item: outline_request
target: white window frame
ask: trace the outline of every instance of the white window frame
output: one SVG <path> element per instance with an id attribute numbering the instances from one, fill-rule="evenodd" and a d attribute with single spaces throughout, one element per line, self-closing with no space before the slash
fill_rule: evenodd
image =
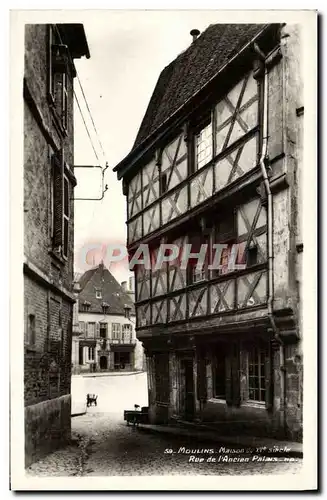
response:
<path id="1" fill-rule="evenodd" d="M 102 299 L 102 294 L 101 290 L 96 290 L 96 299 Z"/>
<path id="2" fill-rule="evenodd" d="M 122 326 L 122 337 L 124 342 L 127 343 L 128 343 L 132 341 L 133 332 L 132 325 L 129 323 L 124 323 Z"/>
<path id="3" fill-rule="evenodd" d="M 247 353 L 247 360 L 248 382 L 248 403 L 258 403 L 262 404 L 266 402 L 266 386 L 265 361 L 267 354 L 265 350 L 256 346 L 252 347 L 252 349 L 249 349 Z M 250 375 L 250 357 L 253 357 L 258 366 L 258 375 Z M 250 390 L 255 390 L 259 391 L 259 399 L 250 398 Z M 259 387 L 258 389 L 252 386 L 251 385 L 251 379 L 258 379 Z M 265 398 L 261 399 L 261 391 L 264 391 L 264 397 Z M 263 362 L 261 361 L 263 356 Z M 262 383 L 262 378 L 263 380 L 263 386 Z"/>
<path id="4" fill-rule="evenodd" d="M 197 266 L 193 266 L 192 269 L 192 274 L 191 279 L 192 283 L 196 283 L 207 280 L 206 279 L 206 271 L 204 266 L 201 270 L 197 270 Z"/>
<path id="5" fill-rule="evenodd" d="M 213 124 L 210 118 L 210 122 L 205 126 L 201 128 L 195 137 L 195 169 L 198 170 L 202 169 L 208 163 L 212 160 L 213 156 Z M 199 155 L 204 153 L 204 157 L 199 160 Z M 207 131 L 210 130 L 210 133 Z"/>
<path id="6" fill-rule="evenodd" d="M 112 339 L 115 340 L 120 340 L 121 338 L 121 325 L 122 324 L 113 322 L 111 325 Z"/>
<path id="7" fill-rule="evenodd" d="M 86 334 L 87 338 L 95 338 L 96 328 L 96 323 L 94 322 L 88 322 L 87 325 L 87 330 Z M 90 326 L 92 325 L 93 327 L 93 334 L 92 334 Z"/>

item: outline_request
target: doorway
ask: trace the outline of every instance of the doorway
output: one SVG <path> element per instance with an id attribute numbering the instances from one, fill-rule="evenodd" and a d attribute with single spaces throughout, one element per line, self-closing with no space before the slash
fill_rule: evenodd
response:
<path id="1" fill-rule="evenodd" d="M 118 370 L 126 370 L 126 369 L 130 370 L 131 368 L 131 353 L 129 352 L 124 352 L 126 351 L 120 352 L 119 351 L 114 353 L 114 368 Z"/>
<path id="2" fill-rule="evenodd" d="M 100 369 L 103 370 L 107 370 L 108 368 L 108 360 L 106 356 L 101 356 L 100 359 Z"/>
<path id="3" fill-rule="evenodd" d="M 184 416 L 185 419 L 191 421 L 194 417 L 194 407 L 195 403 L 194 386 L 193 360 L 194 358 L 181 359 L 181 366 L 184 382 Z"/>

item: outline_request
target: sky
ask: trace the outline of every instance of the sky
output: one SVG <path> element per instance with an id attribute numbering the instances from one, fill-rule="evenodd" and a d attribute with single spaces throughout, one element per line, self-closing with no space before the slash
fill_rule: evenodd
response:
<path id="1" fill-rule="evenodd" d="M 112 170 L 130 151 L 155 86 L 161 71 L 166 66 L 192 43 L 190 32 L 194 27 L 202 31 L 211 24 L 219 22 L 220 12 L 212 10 L 202 11 L 123 11 L 90 11 L 83 21 L 85 31 L 91 55 L 90 59 L 83 58 L 75 61 L 77 72 L 97 131 L 96 135 L 83 98 L 78 79 L 75 79 L 75 92 L 95 148 L 99 161 L 96 157 L 86 131 L 77 103 L 75 101 L 75 165 L 100 165 L 104 167 L 107 161 L 109 166 L 105 174 L 105 179 L 108 189 L 102 201 L 75 201 L 75 271 L 83 272 L 96 264 L 108 244 L 126 244 L 126 200 L 122 192 L 122 184 Z M 75 169 L 78 185 L 75 190 L 75 198 L 97 198 L 101 196 L 101 169 Z M 110 270 L 119 282 L 127 279 L 130 275 L 126 260 L 121 263 L 113 263 Z M 94 248 L 102 248 L 98 253 Z"/>

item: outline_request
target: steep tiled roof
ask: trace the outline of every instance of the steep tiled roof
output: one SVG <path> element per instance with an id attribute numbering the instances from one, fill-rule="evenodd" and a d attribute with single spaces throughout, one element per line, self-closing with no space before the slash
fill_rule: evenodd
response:
<path id="1" fill-rule="evenodd" d="M 162 71 L 159 78 L 137 135 L 133 148 L 134 149 L 138 146 L 206 84 L 210 81 L 223 66 L 260 32 L 264 29 L 266 25 L 254 24 L 216 24 L 210 26 L 182 53 Z"/>
<path id="2" fill-rule="evenodd" d="M 102 264 L 85 272 L 80 279 L 79 282 L 81 290 L 79 294 L 79 310 L 82 311 L 83 302 L 88 302 L 90 305 L 89 312 L 103 313 L 102 304 L 104 303 L 108 303 L 108 314 L 118 314 L 125 315 L 124 307 L 127 305 L 131 308 L 131 313 L 134 314 L 134 305 L 129 294 L 125 292 L 117 281 L 106 267 Z M 96 299 L 96 291 L 101 291 L 101 299 Z"/>

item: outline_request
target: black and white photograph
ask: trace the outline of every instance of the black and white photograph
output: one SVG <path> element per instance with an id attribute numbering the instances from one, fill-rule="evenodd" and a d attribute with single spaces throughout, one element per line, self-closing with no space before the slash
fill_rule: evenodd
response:
<path id="1" fill-rule="evenodd" d="M 18 296 L 11 303 L 10 381 L 11 385 L 11 488 L 15 490 L 283 490 L 315 490 L 317 486 L 317 357 L 316 274 L 317 167 L 316 163 L 317 11 L 136 10 L 11 11 L 11 99 L 11 292 Z"/>

